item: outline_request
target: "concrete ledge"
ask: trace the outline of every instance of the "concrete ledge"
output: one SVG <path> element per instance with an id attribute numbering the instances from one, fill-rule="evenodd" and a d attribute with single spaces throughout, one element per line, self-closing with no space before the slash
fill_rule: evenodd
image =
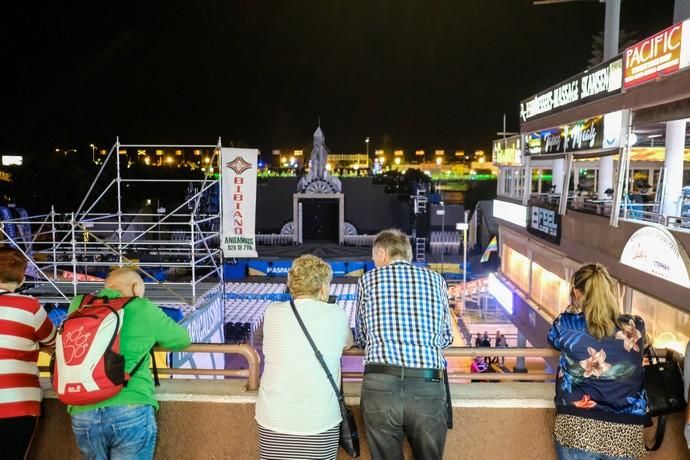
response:
<path id="1" fill-rule="evenodd" d="M 554 415 L 553 400 L 554 384 L 530 383 L 474 383 L 451 385 L 455 427 L 449 431 L 444 459 L 512 459 L 551 460 L 556 458 L 551 435 Z M 254 414 L 256 392 L 247 392 L 241 380 L 164 380 L 157 392 L 162 406 L 157 416 L 159 431 L 156 459 L 258 459 L 258 447 Z M 29 459 L 80 459 L 71 430 L 70 420 L 64 408 L 51 391 L 46 391 L 45 410 L 33 448 Z M 668 421 L 665 441 L 661 449 L 646 458 L 653 460 L 690 460 L 683 435 L 684 414 L 677 414 Z M 345 382 L 346 398 L 356 417 L 362 440 L 362 460 L 371 458 L 366 441 L 366 435 L 359 408 L 360 382 Z M 406 459 L 412 459 L 410 448 L 406 445 Z M 340 459 L 348 458 L 341 454 Z"/>

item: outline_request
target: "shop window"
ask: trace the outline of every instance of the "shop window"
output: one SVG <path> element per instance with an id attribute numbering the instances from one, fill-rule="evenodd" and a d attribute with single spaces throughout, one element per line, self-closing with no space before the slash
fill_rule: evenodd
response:
<path id="1" fill-rule="evenodd" d="M 545 269 L 535 262 L 532 262 L 532 290 L 530 294 L 531 298 L 545 310 L 550 313 L 552 317 L 556 317 L 567 308 L 569 301 L 569 283 L 555 274 Z"/>
<path id="2" fill-rule="evenodd" d="M 577 192 L 586 195 L 594 194 L 596 191 L 596 169 L 591 169 L 579 168 L 578 175 L 578 187 Z"/>
<path id="3" fill-rule="evenodd" d="M 529 266 L 530 262 L 528 258 L 522 254 L 514 250 L 504 243 L 502 246 L 502 259 L 501 257 L 502 271 L 506 277 L 512 281 L 515 285 L 525 292 L 529 292 Z"/>
<path id="4" fill-rule="evenodd" d="M 690 314 L 680 310 L 637 291 L 633 291 L 632 304 L 632 313 L 641 317 L 645 321 L 647 332 L 655 347 L 664 348 L 671 348 L 681 353 L 685 352 L 686 345 L 690 337 Z"/>

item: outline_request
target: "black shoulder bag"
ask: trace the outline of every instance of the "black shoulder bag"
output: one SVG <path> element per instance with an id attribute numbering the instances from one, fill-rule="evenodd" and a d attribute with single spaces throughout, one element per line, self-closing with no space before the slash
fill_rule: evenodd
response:
<path id="1" fill-rule="evenodd" d="M 350 457 L 356 458 L 360 456 L 359 438 L 354 417 L 352 413 L 345 403 L 342 388 L 342 378 L 341 381 L 341 388 L 339 389 L 334 380 L 320 352 L 317 348 L 305 326 L 296 308 L 293 300 L 289 300 L 293 312 L 303 332 L 311 346 L 317 359 L 324 370 L 335 393 L 338 399 L 342 420 L 340 426 L 340 445 Z"/>
<path id="2" fill-rule="evenodd" d="M 652 451 L 658 450 L 664 439 L 666 420 L 666 415 L 678 412 L 684 411 L 686 407 L 682 372 L 679 364 L 673 357 L 672 351 L 668 350 L 663 362 L 660 361 L 653 347 L 650 346 L 645 354 L 650 362 L 644 369 L 645 385 L 647 397 L 648 415 L 652 417 L 658 416 L 658 420 L 654 444 L 651 448 L 647 446 L 647 450 Z"/>

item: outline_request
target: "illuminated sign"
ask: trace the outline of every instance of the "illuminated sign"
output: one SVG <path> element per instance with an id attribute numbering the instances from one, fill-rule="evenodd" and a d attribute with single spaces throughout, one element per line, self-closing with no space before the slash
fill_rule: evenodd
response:
<path id="1" fill-rule="evenodd" d="M 690 64 L 690 19 L 670 27 L 626 49 L 624 53 L 625 60 L 624 75 L 624 85 L 626 89 L 654 79 L 659 76 L 673 73 Z"/>
<path id="2" fill-rule="evenodd" d="M 20 166 L 23 164 L 23 157 L 18 155 L 2 155 L 2 165 L 5 166 L 15 165 Z"/>
<path id="3" fill-rule="evenodd" d="M 561 217 L 557 210 L 545 207 L 541 202 L 539 205 L 529 205 L 529 218 L 527 222 L 527 228 L 528 232 L 556 244 L 560 244 L 561 230 Z"/>
<path id="4" fill-rule="evenodd" d="M 595 150 L 620 148 L 620 135 L 622 128 L 622 111 L 607 114 L 598 116 L 583 120 L 564 126 L 531 133 L 524 136 L 525 154 L 530 155 L 555 154 L 569 152 L 579 152 Z"/>
<path id="5" fill-rule="evenodd" d="M 501 281 L 494 273 L 490 273 L 488 279 L 488 291 L 509 314 L 513 314 L 513 291 Z"/>
<path id="6" fill-rule="evenodd" d="M 520 103 L 520 118 L 522 122 L 526 122 L 537 117 L 557 112 L 567 108 L 619 93 L 622 85 L 623 63 L 621 57 L 617 57 L 593 67 Z"/>
<path id="7" fill-rule="evenodd" d="M 524 206 L 500 200 L 493 200 L 493 217 L 512 223 L 521 227 L 526 227 L 527 214 L 527 208 Z"/>
<path id="8" fill-rule="evenodd" d="M 495 140 L 493 143 L 492 158 L 492 163 L 495 165 L 520 165 L 522 160 L 521 136 L 514 136 L 499 140 Z"/>
<path id="9" fill-rule="evenodd" d="M 634 232 L 625 245 L 620 258 L 621 263 L 654 276 L 664 279 L 690 289 L 690 275 L 687 270 L 690 265 L 688 256 L 683 247 L 668 230 L 662 227 L 650 226 L 645 226 Z"/>

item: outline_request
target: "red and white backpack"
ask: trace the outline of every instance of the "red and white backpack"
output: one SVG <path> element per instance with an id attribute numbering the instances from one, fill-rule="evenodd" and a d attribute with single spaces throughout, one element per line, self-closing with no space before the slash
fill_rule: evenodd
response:
<path id="1" fill-rule="evenodd" d="M 122 327 L 126 306 L 134 297 L 113 298 L 97 297 L 87 294 L 82 300 L 80 307 L 67 316 L 58 329 L 56 347 L 51 366 L 53 388 L 62 402 L 69 405 L 85 405 L 97 403 L 110 398 L 119 393 L 144 362 L 146 353 L 128 375 L 125 371 L 125 358 L 120 352 L 120 332 Z"/>

